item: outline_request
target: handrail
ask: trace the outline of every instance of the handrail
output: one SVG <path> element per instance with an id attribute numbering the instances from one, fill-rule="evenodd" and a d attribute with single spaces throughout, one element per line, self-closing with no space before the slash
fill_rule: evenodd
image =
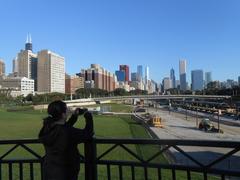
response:
<path id="1" fill-rule="evenodd" d="M 203 146 L 216 147 L 229 148 L 240 147 L 240 141 L 231 141 L 225 140 L 221 141 L 217 140 L 208 140 L 202 139 L 204 140 L 197 139 L 199 140 L 193 139 L 150 139 L 144 138 L 146 139 L 140 138 L 93 138 L 94 142 L 98 144 L 114 144 L 112 143 L 119 144 L 142 144 L 165 145 L 194 146 L 205 147 Z M 0 140 L 0 145 L 13 144 L 41 144 L 40 140 L 38 139 L 12 139 L 10 140 Z"/>
<path id="2" fill-rule="evenodd" d="M 215 165 L 225 160 L 236 153 L 240 151 L 240 141 L 223 141 L 211 140 L 175 139 L 140 139 L 100 138 L 94 137 L 84 143 L 84 159 L 80 162 L 85 164 L 85 180 L 97 180 L 97 166 L 106 166 L 108 170 L 108 179 L 109 177 L 110 166 L 119 166 L 119 173 L 122 173 L 122 168 L 124 166 L 133 168 L 132 174 L 134 171 L 134 167 L 140 167 L 144 168 L 145 177 L 147 177 L 147 168 L 166 169 L 172 170 L 173 175 L 175 178 L 175 170 L 182 170 L 188 172 L 202 172 L 204 175 L 204 179 L 208 180 L 207 179 L 207 174 L 211 173 L 221 175 L 225 180 L 225 176 L 235 176 L 240 177 L 240 170 L 232 169 L 218 169 Z M 15 145 L 7 151 L 0 160 L 0 164 L 8 164 L 9 168 L 9 173 L 12 172 L 12 163 L 18 163 L 20 168 L 24 162 L 31 166 L 35 163 L 42 163 L 43 157 L 35 152 L 32 148 L 31 148 L 26 145 L 33 144 L 41 144 L 40 140 L 36 139 L 19 139 L 15 140 L 14 139 L 10 140 L 0 140 L 0 146 L 5 145 Z M 206 164 L 202 164 L 200 161 L 188 154 L 181 148 L 182 146 L 222 148 L 226 148 L 227 152 L 218 157 L 214 160 L 210 161 Z M 196 163 L 196 166 L 192 165 L 180 164 L 176 163 L 170 164 L 164 164 L 152 161 L 153 160 L 160 155 L 164 153 L 168 153 L 170 147 L 179 153 Z M 125 145 L 159 145 L 159 150 L 146 159 L 144 159 Z M 136 159 L 136 161 L 120 160 L 111 160 L 105 159 L 106 155 L 114 150 L 116 148 L 120 148 Z M 5 159 L 6 156 L 18 147 L 22 147 L 33 155 L 35 156 L 35 158 L 27 159 Z M 99 145 L 105 145 L 111 145 L 101 154 L 97 154 L 97 149 Z M 32 169 L 30 173 L 33 174 Z M 1 174 L 0 177 L 1 180 Z"/>

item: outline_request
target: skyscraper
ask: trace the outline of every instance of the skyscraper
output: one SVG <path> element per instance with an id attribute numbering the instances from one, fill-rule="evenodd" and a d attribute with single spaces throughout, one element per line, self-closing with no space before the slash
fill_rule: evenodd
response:
<path id="1" fill-rule="evenodd" d="M 212 73 L 210 72 L 205 72 L 205 87 L 207 87 L 207 86 L 211 81 L 212 83 Z"/>
<path id="2" fill-rule="evenodd" d="M 204 85 L 203 82 L 203 70 L 195 70 L 191 72 L 192 88 L 193 91 L 199 90 L 203 90 Z"/>
<path id="3" fill-rule="evenodd" d="M 138 81 L 138 75 L 135 71 L 135 73 L 131 73 L 131 81 Z"/>
<path id="4" fill-rule="evenodd" d="M 145 90 L 149 91 L 148 90 L 149 82 L 150 79 L 149 74 L 149 68 L 150 67 L 146 66 L 145 71 Z"/>
<path id="5" fill-rule="evenodd" d="M 3 60 L 1 58 L 0 61 L 0 76 L 6 75 L 5 74 L 5 64 Z"/>
<path id="6" fill-rule="evenodd" d="M 65 59 L 59 55 L 48 50 L 43 50 L 39 52 L 38 53 L 38 72 L 37 76 L 38 80 L 38 91 L 41 92 L 56 92 L 65 93 Z"/>
<path id="7" fill-rule="evenodd" d="M 176 83 L 175 72 L 173 68 L 170 70 L 170 78 L 172 83 L 171 87 L 172 85 L 172 88 L 176 88 Z"/>
<path id="8" fill-rule="evenodd" d="M 119 68 L 120 71 L 124 71 L 125 73 L 125 81 L 129 82 L 129 66 L 127 65 L 120 65 Z"/>
<path id="9" fill-rule="evenodd" d="M 149 72 L 149 68 L 150 67 L 146 66 L 145 71 L 145 81 L 146 83 L 149 79 L 150 81 Z"/>
<path id="10" fill-rule="evenodd" d="M 137 68 L 137 75 L 138 81 L 142 81 L 143 79 L 143 66 L 142 65 L 138 65 Z"/>
<path id="11" fill-rule="evenodd" d="M 12 73 L 18 73 L 18 58 L 17 57 L 13 59 L 12 64 L 13 65 L 12 68 Z"/>
<path id="12" fill-rule="evenodd" d="M 180 90 L 181 90 L 185 91 L 187 88 L 186 72 L 186 64 L 187 64 L 186 60 L 180 60 L 179 63 L 179 67 L 180 81 Z"/>
<path id="13" fill-rule="evenodd" d="M 125 71 L 115 71 L 115 74 L 117 78 L 117 81 L 124 82 L 125 80 Z"/>
<path id="14" fill-rule="evenodd" d="M 37 91 L 37 55 L 32 52 L 32 44 L 31 37 L 28 36 L 27 39 L 27 41 L 25 45 L 25 50 L 22 50 L 18 53 L 17 58 L 17 63 L 16 63 L 18 67 L 17 69 L 18 71 L 18 76 L 21 77 L 26 77 L 34 80 L 35 87 L 35 91 Z"/>
<path id="15" fill-rule="evenodd" d="M 169 89 L 173 87 L 171 87 L 172 83 L 172 81 L 169 77 L 165 77 L 167 78 L 164 78 L 162 83 L 163 85 L 163 89 L 164 91 Z"/>
<path id="16" fill-rule="evenodd" d="M 238 84 L 240 87 L 240 76 L 238 76 Z"/>
<path id="17" fill-rule="evenodd" d="M 32 41 L 30 33 L 29 35 L 28 33 L 27 38 L 25 46 L 25 50 L 33 51 L 32 50 Z"/>

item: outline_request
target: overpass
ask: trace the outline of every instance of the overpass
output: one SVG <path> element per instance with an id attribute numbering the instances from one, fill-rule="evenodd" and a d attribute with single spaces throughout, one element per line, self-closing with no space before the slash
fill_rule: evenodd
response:
<path id="1" fill-rule="evenodd" d="M 130 96 L 117 96 L 101 97 L 82 99 L 68 100 L 64 102 L 69 103 L 85 102 L 96 101 L 113 100 L 121 100 L 136 99 L 153 100 L 173 99 L 213 99 L 217 100 L 224 99 L 228 99 L 232 97 L 230 96 L 212 95 L 134 95 Z"/>

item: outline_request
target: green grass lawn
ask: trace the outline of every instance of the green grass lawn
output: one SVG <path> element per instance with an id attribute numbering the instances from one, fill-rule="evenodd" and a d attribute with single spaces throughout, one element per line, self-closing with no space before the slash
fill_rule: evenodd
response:
<path id="1" fill-rule="evenodd" d="M 42 118 L 46 116 L 46 112 L 34 111 L 26 111 L 8 112 L 4 109 L 0 109 L 0 125 L 1 129 L 0 134 L 0 139 L 14 139 L 37 138 L 40 129 L 42 125 Z M 132 120 L 130 116 L 110 116 L 94 115 L 95 136 L 98 138 L 151 138 L 146 130 L 141 125 Z M 146 159 L 150 157 L 159 150 L 159 146 L 147 145 L 129 145 L 128 147 L 142 158 Z M 107 155 L 104 159 L 113 160 L 124 160 L 135 161 L 135 158 L 131 156 L 124 150 L 119 147 Z M 7 159 L 16 158 L 28 158 L 33 157 L 29 153 L 20 148 L 18 149 L 5 158 Z M 116 112 L 129 112 L 133 109 L 129 106 L 114 104 L 111 109 Z M 98 176 L 100 180 L 105 180 L 107 172 L 105 166 L 98 166 Z M 123 171 L 124 179 L 131 179 L 130 167 L 123 167 Z M 99 155 L 109 148 L 109 145 L 97 145 L 97 155 Z M 119 179 L 117 167 L 111 166 L 111 175 L 112 179 Z M 28 145 L 43 156 L 44 152 L 42 145 Z M 136 168 L 135 172 L 136 174 L 136 179 L 143 179 L 144 175 L 143 172 L 143 168 Z M 149 179 L 153 180 L 157 179 L 157 170 L 153 169 L 149 169 Z M 8 179 L 8 169 L 4 164 L 2 167 L 2 179 Z M 171 172 L 167 170 L 162 170 L 163 179 L 166 180 L 171 179 Z M 81 116 L 74 126 L 80 128 L 84 127 L 84 120 Z M 40 169 L 38 165 L 34 165 L 35 175 L 35 179 L 40 179 Z M 29 179 L 29 165 L 24 165 L 24 179 Z M 14 169 L 13 179 L 18 179 L 19 175 L 18 166 L 14 163 Z M 186 173 L 177 171 L 177 179 L 184 180 L 186 179 Z M 6 145 L 2 145 L 0 149 L 0 156 L 12 146 Z M 155 162 L 168 163 L 162 155 L 154 160 Z M 194 179 L 204 179 L 201 175 L 193 173 Z M 84 167 L 81 165 L 81 170 L 80 177 L 83 177 Z M 80 145 L 79 148 L 81 153 L 84 146 Z M 212 177 L 209 179 L 217 179 Z"/>

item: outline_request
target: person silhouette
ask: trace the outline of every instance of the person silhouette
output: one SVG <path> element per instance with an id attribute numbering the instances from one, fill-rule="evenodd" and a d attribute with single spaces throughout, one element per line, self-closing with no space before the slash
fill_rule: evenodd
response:
<path id="1" fill-rule="evenodd" d="M 68 111 L 66 103 L 60 100 L 52 102 L 48 105 L 48 117 L 43 119 L 43 126 L 39 133 L 39 140 L 43 143 L 45 151 L 45 156 L 43 162 L 43 180 L 77 180 L 80 169 L 80 160 L 81 158 L 77 147 L 79 143 L 82 143 L 89 139 L 93 136 L 93 121 L 92 114 L 85 109 L 77 108 L 72 114 L 68 121 L 67 120 Z M 86 124 L 84 129 L 79 129 L 73 127 L 77 120 L 79 115 L 84 115 Z"/>

